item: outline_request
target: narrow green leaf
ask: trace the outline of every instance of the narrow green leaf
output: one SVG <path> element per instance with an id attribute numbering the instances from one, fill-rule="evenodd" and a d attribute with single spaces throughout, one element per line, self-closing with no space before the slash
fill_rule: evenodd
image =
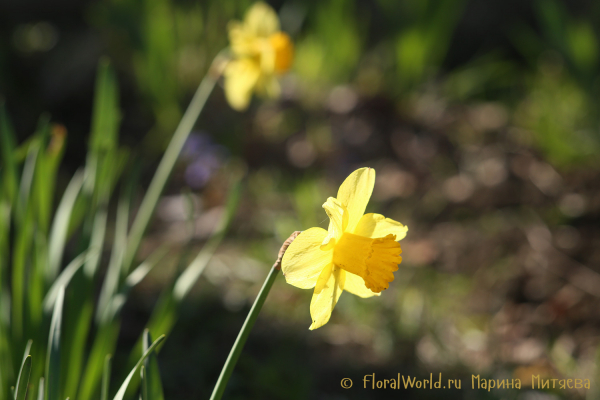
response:
<path id="1" fill-rule="evenodd" d="M 24 319 L 26 314 L 24 307 L 25 300 L 28 296 L 28 287 L 25 283 L 26 279 L 26 268 L 27 262 L 31 256 L 31 250 L 32 240 L 35 228 L 33 213 L 29 207 L 24 218 L 24 219 L 18 227 L 13 255 L 12 276 L 12 330 L 14 340 L 21 340 L 22 338 Z"/>
<path id="2" fill-rule="evenodd" d="M 125 190 L 121 196 L 118 203 L 114 238 L 112 249 L 111 257 L 106 275 L 102 287 L 97 309 L 96 320 L 100 322 L 105 315 L 112 299 L 117 290 L 121 273 L 122 265 L 127 239 L 127 230 L 129 215 L 129 190 Z"/>
<path id="3" fill-rule="evenodd" d="M 22 363 L 26 362 L 25 361 L 25 358 L 30 355 L 31 349 L 33 342 L 34 341 L 30 339 L 27 343 L 25 349 Z"/>
<path id="4" fill-rule="evenodd" d="M 69 304 L 68 310 L 65 310 L 65 314 L 69 316 L 75 315 L 76 322 L 71 321 L 71 325 L 64 335 L 64 340 L 68 340 L 69 346 L 65 348 L 66 352 L 61 359 L 62 367 L 69 371 L 66 377 L 63 395 L 68 395 L 75 398 L 80 383 L 83 370 L 82 366 L 87 355 L 86 352 L 89 330 L 93 326 L 92 322 L 94 305 L 93 295 L 83 300 L 83 304 Z M 71 339 L 66 339 L 68 335 Z"/>
<path id="5" fill-rule="evenodd" d="M 243 179 L 239 179 L 233 183 L 227 201 L 226 208 L 217 226 L 208 241 L 185 271 L 177 278 L 174 287 L 167 288 L 162 294 L 156 306 L 153 311 L 147 326 L 150 332 L 157 333 L 169 333 L 177 320 L 178 307 L 182 301 L 191 289 L 204 270 L 208 262 L 225 236 L 226 233 L 232 219 L 235 214 L 243 188 Z M 141 354 L 143 337 L 141 337 L 136 344 L 130 356 L 129 362 L 132 364 L 137 358 Z M 140 381 L 134 381 L 131 385 L 137 385 Z"/>
<path id="6" fill-rule="evenodd" d="M 13 373 L 12 345 L 9 332 L 10 328 L 9 322 L 10 310 L 10 295 L 7 290 L 0 292 L 0 397 L 6 400 L 8 392 L 7 388 L 16 381 Z"/>
<path id="7" fill-rule="evenodd" d="M 41 377 L 39 382 L 38 389 L 38 393 L 37 400 L 44 400 L 44 392 L 45 382 L 44 377 Z"/>
<path id="8" fill-rule="evenodd" d="M 229 379 L 235 367 L 248 337 L 273 284 L 278 274 L 279 270 L 273 266 L 270 271 L 243 325 L 223 367 L 212 394 L 210 400 L 220 400 L 224 392 Z"/>
<path id="9" fill-rule="evenodd" d="M 160 337 L 156 339 L 148 349 L 142 356 L 124 381 L 116 395 L 115 394 L 114 400 L 123 400 L 124 396 L 130 381 L 137 370 L 142 364 L 146 358 L 156 347 L 159 344 L 165 339 L 165 335 L 161 335 Z"/>
<path id="10" fill-rule="evenodd" d="M 119 107 L 118 88 L 114 72 L 107 59 L 102 59 L 99 64 L 96 81 L 94 105 L 92 120 L 92 126 L 90 138 L 90 151 L 97 152 L 104 150 L 110 150 L 115 148 L 117 144 L 117 135 L 120 116 Z"/>
<path id="11" fill-rule="evenodd" d="M 108 400 L 109 386 L 110 382 L 111 364 L 111 355 L 109 354 L 105 356 L 104 365 L 102 380 L 101 395 L 100 400 Z"/>
<path id="12" fill-rule="evenodd" d="M 149 223 L 161 194 L 183 147 L 197 119 L 217 81 L 208 73 L 200 84 L 180 122 L 160 162 L 137 213 L 128 236 L 126 252 L 124 258 L 124 266 L 127 272 L 133 263 L 143 236 Z"/>
<path id="13" fill-rule="evenodd" d="M 45 312 L 48 312 L 54 308 L 59 293 L 66 288 L 77 271 L 86 261 L 92 257 L 94 257 L 97 251 L 88 251 L 81 254 L 71 261 L 54 282 L 48 291 L 43 303 Z"/>
<path id="14" fill-rule="evenodd" d="M 10 227 L 10 219 L 11 209 L 7 200 L 2 197 L 2 191 L 0 186 L 0 291 L 4 291 L 5 282 L 7 278 L 6 274 L 8 271 L 9 259 Z"/>
<path id="15" fill-rule="evenodd" d="M 108 202 L 107 197 L 104 204 L 100 206 L 95 216 L 92 231 L 89 250 L 93 250 L 93 256 L 87 259 L 85 263 L 84 272 L 86 277 L 91 280 L 95 275 L 101 256 L 104 243 L 107 219 L 107 213 L 106 206 Z"/>
<path id="16" fill-rule="evenodd" d="M 28 205 L 35 171 L 38 158 L 40 152 L 39 141 L 33 140 L 29 146 L 27 157 L 22 171 L 21 180 L 19 191 L 18 202 L 25 210 Z"/>
<path id="17" fill-rule="evenodd" d="M 176 301 L 180 302 L 184 299 L 203 272 L 223 238 L 230 223 L 237 209 L 242 190 L 242 181 L 236 181 L 233 185 L 228 197 L 227 204 L 223 215 L 217 227 L 206 244 L 187 268 L 178 278 L 173 289 L 173 295 Z"/>
<path id="18" fill-rule="evenodd" d="M 77 398 L 79 400 L 91 400 L 97 398 L 98 390 L 98 386 L 101 382 L 102 377 L 104 360 L 107 354 L 113 354 L 120 326 L 119 321 L 112 321 L 105 325 L 101 325 L 96 335 L 89 355 Z"/>
<path id="19" fill-rule="evenodd" d="M 16 202 L 18 180 L 17 163 L 14 156 L 16 147 L 16 143 L 14 133 L 6 112 L 4 103 L 0 103 L 0 142 L 1 158 L 3 169 L 3 181 L 5 192 L 11 204 L 15 204 Z"/>
<path id="20" fill-rule="evenodd" d="M 47 112 L 40 115 L 34 136 L 39 142 L 41 148 L 45 148 L 48 142 L 50 135 L 50 116 Z"/>
<path id="21" fill-rule="evenodd" d="M 52 225 L 49 246 L 49 259 L 48 268 L 46 276 L 48 282 L 53 282 L 58 274 L 62 260 L 65 244 L 67 240 L 67 235 L 73 207 L 81 189 L 84 179 L 84 175 L 82 171 L 77 171 L 73 177 L 64 193 L 58 208 Z"/>
<path id="22" fill-rule="evenodd" d="M 150 271 L 165 257 L 168 252 L 167 246 L 163 244 L 156 250 L 139 266 L 132 272 L 128 276 L 119 291 L 110 298 L 100 320 L 101 324 L 105 324 L 112 320 L 117 316 L 125 302 L 131 289 L 145 278 Z"/>
<path id="23" fill-rule="evenodd" d="M 130 290 L 145 278 L 150 271 L 168 254 L 169 250 L 166 244 L 162 244 L 141 264 L 133 271 L 126 278 L 121 292 L 127 293 Z"/>
<path id="24" fill-rule="evenodd" d="M 22 362 L 17 381 L 15 388 L 14 399 L 21 400 L 25 399 L 26 394 L 31 371 L 31 358 L 30 353 L 32 344 L 32 340 L 29 340 L 26 345 Z"/>
<path id="25" fill-rule="evenodd" d="M 144 371 L 145 373 L 142 377 L 142 395 L 145 391 L 145 400 L 164 400 L 164 396 L 158 363 L 156 352 L 154 352 L 148 356 L 144 363 Z M 147 352 L 152 342 L 150 331 L 145 328 L 143 335 L 143 351 Z"/>
<path id="26" fill-rule="evenodd" d="M 17 238 L 14 246 L 12 283 L 13 289 L 13 337 L 17 340 L 21 338 L 24 324 L 30 314 L 25 308 L 26 299 L 31 299 L 30 285 L 26 283 L 27 275 L 27 266 L 28 261 L 32 256 L 32 242 L 35 229 L 35 216 L 34 203 L 30 200 L 32 192 L 32 184 L 39 154 L 40 144 L 40 140 L 34 137 L 29 143 L 27 147 L 27 155 L 23 169 L 17 203 L 15 206 L 17 225 Z M 33 300 L 39 300 L 34 296 Z"/>
<path id="27" fill-rule="evenodd" d="M 64 297 L 64 287 L 61 287 L 56 298 L 54 309 L 50 326 L 50 330 L 48 342 L 45 376 L 46 380 L 45 391 L 45 400 L 58 400 L 59 396 L 60 370 L 60 344 L 62 317 Z"/>
<path id="28" fill-rule="evenodd" d="M 50 141 L 40 154 L 37 165 L 34 184 L 35 198 L 37 205 L 37 221 L 39 225 L 39 229 L 47 235 L 49 227 L 51 215 L 53 209 L 56 178 L 59 166 L 64 153 L 64 145 L 66 134 L 66 129 L 60 125 L 53 125 L 51 129 L 48 125 L 40 128 L 43 132 L 51 132 Z M 42 132 L 39 136 L 46 136 Z M 42 143 L 46 143 L 45 139 Z"/>
<path id="29" fill-rule="evenodd" d="M 14 395 L 15 400 L 24 400 L 26 396 L 28 384 L 29 384 L 29 379 L 31 370 L 31 366 L 32 360 L 31 355 L 27 355 L 24 360 L 20 370 L 19 375 L 16 386 L 16 389 Z"/>
<path id="30" fill-rule="evenodd" d="M 28 329 L 32 329 L 36 331 L 40 330 L 43 320 L 43 301 L 46 290 L 45 279 L 44 275 L 47 268 L 48 254 L 46 235 L 39 228 L 37 224 L 35 231 L 33 241 L 34 247 L 32 264 L 29 269 L 27 301 L 29 316 L 29 325 Z"/>
<path id="31" fill-rule="evenodd" d="M 148 400 L 148 379 L 146 375 L 146 369 L 144 365 L 143 364 L 140 368 L 141 388 L 141 397 L 140 395 L 141 400 Z"/>

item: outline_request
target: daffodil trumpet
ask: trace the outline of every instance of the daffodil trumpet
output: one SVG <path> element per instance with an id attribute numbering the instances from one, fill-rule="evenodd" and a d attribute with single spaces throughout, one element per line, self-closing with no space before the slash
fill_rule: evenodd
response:
<path id="1" fill-rule="evenodd" d="M 310 312 L 312 319 L 311 330 L 321 327 L 329 321 L 332 312 L 341 294 L 344 290 L 363 298 L 380 295 L 382 291 L 388 288 L 401 261 L 401 248 L 398 242 L 406 236 L 408 228 L 402 224 L 379 214 L 364 214 L 368 202 L 373 190 L 375 179 L 375 170 L 371 168 L 362 168 L 353 172 L 341 185 L 336 198 L 331 197 L 322 205 L 330 221 L 328 231 L 318 227 L 311 228 L 303 232 L 291 243 L 282 260 L 282 270 L 288 283 L 303 289 L 314 289 L 310 307 Z"/>

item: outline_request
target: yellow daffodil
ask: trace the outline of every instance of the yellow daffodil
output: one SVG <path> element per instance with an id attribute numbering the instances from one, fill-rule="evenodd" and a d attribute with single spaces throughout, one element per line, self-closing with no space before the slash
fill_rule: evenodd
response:
<path id="1" fill-rule="evenodd" d="M 337 198 L 329 197 L 323 206 L 330 220 L 328 231 L 318 227 L 303 231 L 288 247 L 282 259 L 282 270 L 288 283 L 303 289 L 315 288 L 310 307 L 312 323 L 309 329 L 316 329 L 326 324 L 343 290 L 364 298 L 373 296 L 388 288 L 401 261 L 401 249 L 398 240 L 405 238 L 408 228 L 400 223 L 379 214 L 363 214 L 372 193 L 375 180 L 375 171 L 371 168 L 363 168 L 355 171 L 343 182 L 338 191 Z"/>
<path id="2" fill-rule="evenodd" d="M 283 73 L 290 68 L 293 58 L 293 45 L 288 35 L 280 31 L 279 20 L 274 10 L 267 4 L 258 2 L 251 7 L 242 22 L 236 21 L 231 22 L 229 28 L 229 37 L 233 59 L 226 65 L 224 73 L 224 86 L 226 97 L 232 108 L 243 111 L 248 105 L 254 91 L 261 95 L 269 97 L 277 97 L 281 90 L 276 76 Z"/>

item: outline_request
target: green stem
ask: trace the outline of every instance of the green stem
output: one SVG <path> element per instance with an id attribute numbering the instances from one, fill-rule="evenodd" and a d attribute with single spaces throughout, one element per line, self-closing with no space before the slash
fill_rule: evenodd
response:
<path id="1" fill-rule="evenodd" d="M 244 323 L 233 346 L 222 370 L 212 394 L 210 400 L 220 400 L 233 370 L 239 358 L 241 352 L 264 303 L 279 271 L 274 266 L 270 272 L 257 297 Z"/>
<path id="2" fill-rule="evenodd" d="M 169 144 L 153 178 L 138 211 L 130 232 L 126 249 L 123 267 L 126 272 L 129 269 L 133 262 L 143 236 L 164 187 L 183 147 L 196 121 L 216 83 L 217 78 L 211 68 L 203 79 L 183 116 Z M 213 63 L 213 67 L 219 58 L 218 55 Z"/>

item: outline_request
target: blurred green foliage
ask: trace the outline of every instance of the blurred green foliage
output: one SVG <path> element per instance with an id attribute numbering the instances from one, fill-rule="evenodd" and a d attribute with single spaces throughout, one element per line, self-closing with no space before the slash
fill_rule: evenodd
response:
<path id="1" fill-rule="evenodd" d="M 281 6 L 282 27 L 295 35 L 296 57 L 293 70 L 302 83 L 299 98 L 307 107 L 318 107 L 328 88 L 349 83 L 368 96 L 386 94 L 393 97 L 408 111 L 417 95 L 433 85 L 441 88 L 448 99 L 464 102 L 498 99 L 520 115 L 514 122 L 531 133 L 531 137 L 556 165 L 564 167 L 590 162 L 599 140 L 597 113 L 592 112 L 600 103 L 598 65 L 598 33 L 594 26 L 595 12 L 573 18 L 564 3 L 552 0 L 531 3 L 539 29 L 521 20 L 506 27 L 504 33 L 527 63 L 506 54 L 506 50 L 482 51 L 458 64 L 453 60 L 451 69 L 446 68 L 456 46 L 455 31 L 467 6 L 463 0 L 393 2 L 384 0 L 373 2 L 327 0 L 323 2 L 287 2 Z M 93 6 L 92 21 L 104 34 L 118 66 L 134 74 L 138 85 L 154 115 L 155 124 L 146 141 L 147 148 L 157 151 L 164 147 L 179 118 L 187 94 L 197 85 L 215 54 L 228 44 L 225 29 L 229 20 L 241 17 L 249 2 L 210 2 L 203 4 L 157 0 L 129 0 L 99 3 Z M 569 99 L 564 102 L 551 101 L 553 86 L 561 93 L 565 90 Z M 549 69 L 565 64 L 558 80 L 546 78 Z M 557 109 L 567 102 L 577 114 Z"/>
<path id="2" fill-rule="evenodd" d="M 68 397 L 86 399 L 112 396 L 110 355 L 115 351 L 121 322 L 120 314 L 130 292 L 167 254 L 165 245 L 160 246 L 141 264 L 132 270 L 122 261 L 127 249 L 135 255 L 138 244 L 129 239 L 129 210 L 136 181 L 134 167 L 128 179 L 121 179 L 126 167 L 134 165 L 127 150 L 119 146 L 119 93 L 114 71 L 106 60 L 102 60 L 98 69 L 92 124 L 85 167 L 74 174 L 54 210 L 55 184 L 67 136 L 64 126 L 50 123 L 46 116 L 41 117 L 37 132 L 18 147 L 9 118 L 3 106 L 0 110 L 2 185 L 0 192 L 0 294 L 0 307 L 3 311 L 0 320 L 0 399 L 19 398 L 41 398 L 52 400 Z M 171 329 L 177 316 L 179 306 L 201 274 L 208 260 L 221 240 L 237 205 L 239 187 L 236 183 L 227 207 L 208 244 L 174 282 L 173 287 L 166 287 L 163 296 L 169 307 L 158 308 L 146 331 L 139 337 L 140 347 L 131 350 L 132 362 L 116 368 L 118 374 L 134 366 L 114 397 L 122 400 L 128 389 L 133 392 L 141 382 L 136 372 L 141 368 L 142 399 L 163 399 L 156 358 L 152 356 L 148 363 L 142 364 Z M 108 231 L 114 237 L 108 269 L 103 276 L 99 272 Z M 120 180 L 121 188 L 114 227 L 109 228 L 110 203 Z M 63 257 L 72 257 L 70 262 L 63 268 Z M 150 329 L 159 338 L 153 342 L 150 338 Z M 95 295 L 97 285 L 101 288 L 99 301 Z"/>

